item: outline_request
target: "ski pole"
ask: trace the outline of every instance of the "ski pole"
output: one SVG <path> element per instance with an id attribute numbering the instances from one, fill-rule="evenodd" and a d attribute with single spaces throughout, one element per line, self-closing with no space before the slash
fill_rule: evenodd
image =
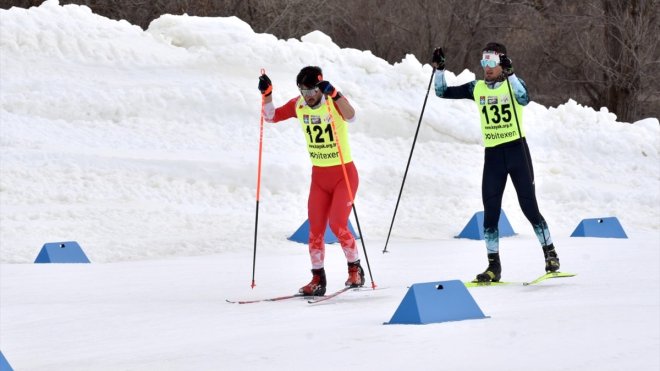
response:
<path id="1" fill-rule="evenodd" d="M 422 109 L 414 137 L 410 153 L 404 174 L 402 182 L 395 207 L 387 237 L 386 241 L 385 246 L 382 252 L 384 253 L 388 252 L 387 249 L 391 233 L 395 218 L 398 208 L 402 193 L 409 168 L 420 128 L 425 108 L 433 79 L 436 70 L 434 66 L 428 86 Z"/>
<path id="2" fill-rule="evenodd" d="M 259 211 L 260 190 L 261 176 L 262 157 L 263 137 L 264 115 L 265 98 L 262 93 L 261 105 L 260 124 L 258 159 L 257 184 L 256 193 L 256 205 L 255 222 L 254 243 L 253 256 L 252 273 L 252 277 L 251 288 L 256 287 L 255 280 L 256 252 L 257 248 L 258 215 Z M 260 72 L 263 76 L 265 73 L 265 69 L 262 68 Z"/>
<path id="3" fill-rule="evenodd" d="M 515 107 L 514 97 L 512 91 L 511 85 L 507 76 L 507 81 L 506 81 L 511 100 L 511 104 L 518 133 L 521 140 L 521 148 L 530 180 L 531 180 L 532 184 L 534 199 L 536 202 L 535 183 L 533 173 L 531 169 L 531 161 L 528 157 L 528 153 L 525 148 L 526 142 L 522 135 L 519 121 Z M 545 221 L 542 218 L 539 210 L 539 220 L 541 224 L 541 231 L 544 241 L 544 247 L 547 243 L 547 239 L 545 235 L 545 229 L 543 225 Z"/>
<path id="4" fill-rule="evenodd" d="M 374 290 L 377 286 L 374 282 L 366 249 L 356 209 L 354 202 L 354 196 L 350 184 L 340 144 L 338 135 L 331 110 L 330 101 L 331 98 L 327 97 L 326 100 L 326 105 L 328 112 L 329 118 L 341 164 L 345 181 L 350 199 L 350 203 L 355 217 L 362 246 L 372 286 Z"/>

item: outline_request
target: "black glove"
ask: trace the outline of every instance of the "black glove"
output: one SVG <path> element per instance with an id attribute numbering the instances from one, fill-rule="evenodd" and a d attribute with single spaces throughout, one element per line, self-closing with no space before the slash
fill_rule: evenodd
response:
<path id="1" fill-rule="evenodd" d="M 335 98 L 338 92 L 335 88 L 330 82 L 324 80 L 322 81 L 321 81 L 316 85 L 323 94 L 332 98 Z"/>
<path id="2" fill-rule="evenodd" d="M 443 50 L 439 47 L 434 50 L 432 57 L 432 63 L 431 61 L 432 66 L 439 70 L 444 70 L 445 68 L 445 56 Z"/>
<path id="3" fill-rule="evenodd" d="M 258 88 L 261 92 L 264 97 L 271 95 L 273 89 L 271 81 L 267 75 L 263 74 L 259 77 L 259 81 Z"/>
<path id="4" fill-rule="evenodd" d="M 501 54 L 500 56 L 499 54 L 500 61 L 500 65 L 502 68 L 503 73 L 507 76 L 511 76 L 514 72 L 511 59 L 508 58 L 505 54 Z"/>

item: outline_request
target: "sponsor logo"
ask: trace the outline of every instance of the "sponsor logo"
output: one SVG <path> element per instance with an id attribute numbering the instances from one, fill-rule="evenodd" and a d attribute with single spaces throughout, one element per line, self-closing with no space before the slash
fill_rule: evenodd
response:
<path id="1" fill-rule="evenodd" d="M 487 101 L 489 105 L 494 105 L 498 104 L 498 97 L 494 96 L 488 96 L 488 97 Z"/>
<path id="2" fill-rule="evenodd" d="M 501 133 L 486 133 L 483 137 L 487 140 L 489 140 L 506 139 L 513 138 L 517 137 L 518 135 L 517 131 L 509 131 L 511 132 Z"/>
<path id="3" fill-rule="evenodd" d="M 479 104 L 482 105 L 486 104 L 485 103 L 485 96 L 480 96 L 479 100 Z"/>
<path id="4" fill-rule="evenodd" d="M 310 158 L 313 159 L 327 160 L 328 159 L 335 159 L 339 158 L 339 156 L 338 152 L 324 153 L 318 152 L 314 152 L 310 151 Z"/>

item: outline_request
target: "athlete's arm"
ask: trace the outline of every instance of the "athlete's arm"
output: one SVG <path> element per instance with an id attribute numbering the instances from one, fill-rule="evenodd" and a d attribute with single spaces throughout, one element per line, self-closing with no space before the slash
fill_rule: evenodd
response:
<path id="1" fill-rule="evenodd" d="M 530 101 L 526 85 L 523 80 L 518 78 L 514 73 L 507 78 L 512 88 L 513 93 L 518 103 L 523 106 L 527 105 Z"/>
<path id="2" fill-rule="evenodd" d="M 436 70 L 435 75 L 435 92 L 438 97 L 450 99 L 473 99 L 473 93 L 475 84 L 476 86 L 476 81 L 472 81 L 462 85 L 454 87 L 448 87 L 444 75 L 444 70 Z"/>
<path id="3" fill-rule="evenodd" d="M 336 100 L 332 100 L 335 106 L 341 115 L 344 120 L 348 122 L 353 122 L 355 118 L 355 110 L 346 97 L 343 95 Z"/>
<path id="4" fill-rule="evenodd" d="M 281 107 L 275 108 L 272 102 L 272 96 L 267 96 L 269 97 L 265 97 L 264 114 L 264 118 L 266 122 L 272 123 L 282 121 L 287 119 L 296 117 L 295 105 L 298 99 L 297 97 L 293 98 Z"/>

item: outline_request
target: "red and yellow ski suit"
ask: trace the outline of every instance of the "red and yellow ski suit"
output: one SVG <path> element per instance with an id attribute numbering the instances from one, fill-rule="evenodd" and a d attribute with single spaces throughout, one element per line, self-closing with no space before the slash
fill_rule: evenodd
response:
<path id="1" fill-rule="evenodd" d="M 348 262 L 356 262 L 359 258 L 356 242 L 347 225 L 352 206 L 352 202 L 345 179 L 331 123 L 333 119 L 350 186 L 354 197 L 357 191 L 359 179 L 357 170 L 352 160 L 348 135 L 348 123 L 334 101 L 330 105 L 330 113 L 323 97 L 316 107 L 309 107 L 302 97 L 295 97 L 282 106 L 275 109 L 270 102 L 264 107 L 264 117 L 267 122 L 277 122 L 296 117 L 299 121 L 307 142 L 307 146 L 312 164 L 312 173 L 308 204 L 308 218 L 310 227 L 309 244 L 309 251 L 313 270 L 323 268 L 325 251 L 324 236 L 327 224 L 337 237 Z"/>

